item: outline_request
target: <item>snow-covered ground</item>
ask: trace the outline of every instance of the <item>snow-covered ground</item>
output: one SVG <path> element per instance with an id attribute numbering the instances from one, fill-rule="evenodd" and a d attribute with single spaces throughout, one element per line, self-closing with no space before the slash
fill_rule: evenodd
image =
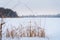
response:
<path id="1" fill-rule="evenodd" d="M 46 38 L 42 38 L 36 37 L 32 38 L 34 37 L 31 38 L 27 37 L 23 38 L 25 37 L 21 38 L 17 38 L 11 39 L 13 38 L 6 38 L 5 36 L 7 27 L 10 31 L 12 27 L 13 28 L 16 27 L 17 29 L 17 26 L 21 26 L 18 24 L 23 24 L 24 28 L 26 25 L 30 25 L 29 24 L 30 19 L 32 21 L 32 25 L 36 25 L 33 23 L 36 22 L 40 27 L 40 23 L 41 23 L 41 27 L 44 27 L 45 29 L 46 35 L 49 39 L 50 40 L 60 40 L 60 18 L 10 18 L 12 19 L 8 18 L 3 20 L 5 21 L 3 22 L 7 22 L 3 25 L 2 32 L 3 37 L 2 40 L 49 40 Z M 0 18 L 0 20 L 1 20 L 1 19 Z"/>
<path id="2" fill-rule="evenodd" d="M 21 38 L 12 38 L 14 39 L 10 38 L 4 38 L 1 40 L 49 40 L 47 38 L 43 38 L 35 37 L 25 37 Z"/>

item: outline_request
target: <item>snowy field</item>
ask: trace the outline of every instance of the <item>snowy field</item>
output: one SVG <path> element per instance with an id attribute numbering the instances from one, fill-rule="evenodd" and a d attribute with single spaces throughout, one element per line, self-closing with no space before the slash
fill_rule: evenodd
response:
<path id="1" fill-rule="evenodd" d="M 4 38 L 1 40 L 47 40 L 49 39 L 45 38 L 34 37 L 28 38 L 30 37 L 25 37 L 21 38 L 12 38 L 14 39 L 10 38 Z"/>
<path id="2" fill-rule="evenodd" d="M 19 27 L 19 24 L 23 24 L 23 26 L 24 26 L 28 25 L 30 20 L 31 20 L 33 25 L 35 25 L 34 22 L 36 22 L 39 26 L 41 22 L 41 27 L 44 27 L 45 29 L 46 35 L 49 39 L 50 40 L 60 40 L 60 18 L 15 18 L 9 19 L 11 18 L 8 18 L 4 19 L 4 22 L 7 22 L 3 25 L 2 32 L 2 36 L 3 34 L 2 40 L 49 40 L 46 38 L 42 38 L 36 37 L 32 38 L 34 37 L 31 38 L 27 37 L 20 38 L 16 38 L 16 37 L 12 39 L 13 38 L 6 38 L 5 36 L 7 27 L 10 31 L 12 27 L 13 28 L 16 27 L 16 29 L 18 25 Z M 0 18 L 0 20 L 1 20 L 1 19 Z M 9 26 L 9 27 L 8 28 L 8 26 Z"/>

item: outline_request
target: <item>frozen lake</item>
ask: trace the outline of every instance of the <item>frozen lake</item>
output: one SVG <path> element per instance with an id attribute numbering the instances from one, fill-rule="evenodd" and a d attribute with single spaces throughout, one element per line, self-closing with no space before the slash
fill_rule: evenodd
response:
<path id="1" fill-rule="evenodd" d="M 39 37 L 31 38 L 27 38 L 29 37 L 23 38 L 13 38 L 15 39 L 8 38 L 6 39 L 5 37 L 6 29 L 9 28 L 7 29 L 12 30 L 10 29 L 16 27 L 17 29 L 17 25 L 18 27 L 21 23 L 24 27 L 27 25 L 29 25 L 30 20 L 32 23 L 32 25 L 35 25 L 34 22 L 38 24 L 40 26 L 41 24 L 41 27 L 45 28 L 46 36 L 48 36 L 50 40 L 60 40 L 60 18 L 6 18 L 5 17 L 4 22 L 6 22 L 3 26 L 2 30 L 3 32 L 2 31 L 3 38 L 1 39 L 6 40 L 47 40 L 46 38 L 37 38 Z M 0 20 L 1 20 L 1 19 L 0 18 Z"/>

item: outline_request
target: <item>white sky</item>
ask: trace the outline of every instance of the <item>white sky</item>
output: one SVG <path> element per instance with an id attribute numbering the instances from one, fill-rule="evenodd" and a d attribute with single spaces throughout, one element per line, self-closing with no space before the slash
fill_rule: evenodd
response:
<path id="1" fill-rule="evenodd" d="M 13 9 L 15 12 L 16 10 L 19 16 L 24 15 L 54 15 L 60 13 L 60 0 L 0 0 L 0 7 L 3 7 Z"/>

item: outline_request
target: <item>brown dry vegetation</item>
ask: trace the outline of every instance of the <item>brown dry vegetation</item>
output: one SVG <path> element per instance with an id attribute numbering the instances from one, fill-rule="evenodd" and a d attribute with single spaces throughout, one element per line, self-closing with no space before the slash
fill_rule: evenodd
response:
<path id="1" fill-rule="evenodd" d="M 34 30 L 30 30 L 29 28 L 30 31 L 27 30 L 27 29 L 23 31 L 20 30 L 21 31 L 16 32 L 17 30 L 13 30 L 13 29 L 10 31 L 7 29 L 6 37 L 13 37 L 11 38 L 18 37 L 45 37 L 45 32 L 43 28 L 39 31 L 37 32 Z M 18 31 L 20 29 L 22 28 L 19 28 Z M 37 30 L 38 30 L 38 29 L 37 28 Z M 37 34 L 36 35 L 36 33 L 37 33 Z"/>

